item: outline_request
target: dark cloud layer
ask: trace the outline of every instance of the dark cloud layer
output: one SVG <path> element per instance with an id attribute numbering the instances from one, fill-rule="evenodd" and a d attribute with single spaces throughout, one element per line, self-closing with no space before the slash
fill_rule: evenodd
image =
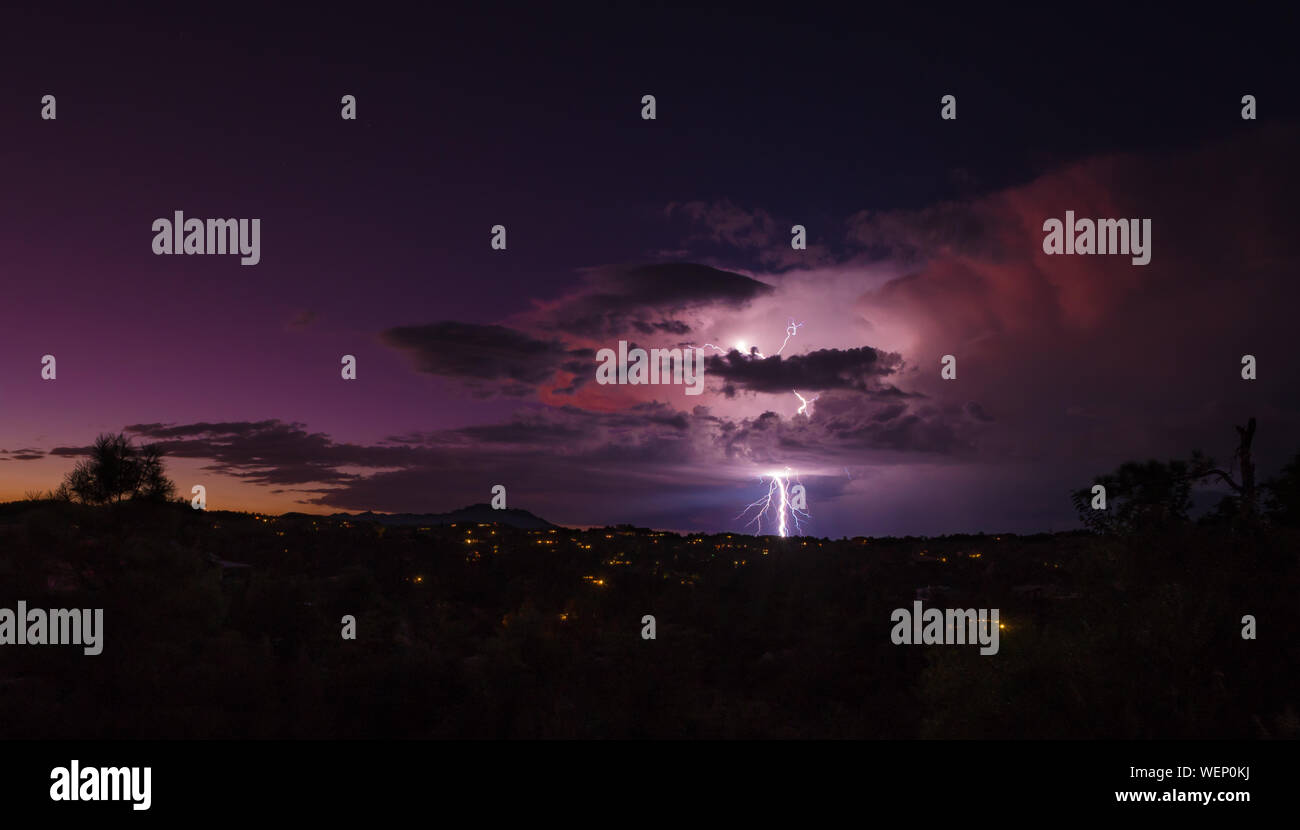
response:
<path id="1" fill-rule="evenodd" d="M 579 383 L 588 379 L 594 363 L 594 350 L 568 348 L 558 340 L 541 340 L 509 327 L 444 321 L 426 325 L 393 328 L 381 333 L 381 340 L 386 344 L 409 353 L 419 371 L 464 381 L 486 394 L 496 392 L 517 396 L 531 393 L 535 387 L 562 371 L 576 375 Z"/>
<path id="2" fill-rule="evenodd" d="M 689 324 L 677 316 L 682 312 L 713 305 L 731 309 L 742 308 L 754 300 L 772 293 L 773 287 L 746 276 L 700 264 L 682 262 L 631 266 L 606 266 L 584 270 L 582 274 L 584 285 L 578 290 L 523 316 L 524 321 L 543 330 L 558 331 L 582 338 L 604 338 L 628 333 L 686 335 L 691 331 Z"/>
<path id="3" fill-rule="evenodd" d="M 302 424 L 264 420 L 253 422 L 196 423 L 185 425 L 139 424 L 126 426 L 126 432 L 161 446 L 167 455 L 182 458 L 210 459 L 211 463 L 204 469 L 257 483 L 282 485 L 335 484 L 355 479 L 359 475 L 344 468 L 379 468 L 397 465 L 408 461 L 397 448 L 382 446 L 365 446 L 335 442 L 327 434 L 308 432 Z"/>
<path id="4" fill-rule="evenodd" d="M 16 460 L 20 461 L 33 460 L 37 460 L 45 456 L 44 451 L 28 448 L 24 448 L 13 450 L 0 450 L 0 460 Z"/>
<path id="5" fill-rule="evenodd" d="M 410 354 L 417 371 L 460 380 L 482 395 L 528 396 L 544 386 L 554 386 L 557 393 L 570 395 L 594 377 L 596 350 L 564 343 L 559 337 L 602 340 L 613 337 L 660 336 L 679 344 L 693 331 L 689 323 L 673 315 L 683 311 L 707 307 L 740 308 L 772 291 L 771 286 L 741 275 L 699 264 L 672 263 L 598 268 L 584 272 L 584 288 L 518 319 L 517 325 L 471 324 L 448 321 L 388 329 L 380 335 L 381 342 Z M 529 330 L 552 334 L 533 335 Z"/>
<path id="6" fill-rule="evenodd" d="M 792 389 L 818 391 L 837 389 L 850 389 L 864 392 L 881 390 L 880 379 L 896 373 L 901 366 L 901 357 L 896 354 L 887 354 L 869 347 L 846 349 L 821 349 L 804 354 L 785 357 L 778 355 L 761 358 L 733 350 L 725 355 L 713 355 L 706 359 L 706 371 L 713 377 L 722 378 L 729 395 L 737 388 L 755 392 L 775 393 L 788 392 Z"/>

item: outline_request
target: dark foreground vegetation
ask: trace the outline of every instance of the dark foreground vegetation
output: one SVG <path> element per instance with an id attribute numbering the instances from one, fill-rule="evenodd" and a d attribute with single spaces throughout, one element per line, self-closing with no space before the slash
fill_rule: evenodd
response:
<path id="1" fill-rule="evenodd" d="M 198 511 L 175 503 L 136 499 L 96 505 L 44 499 L 0 505 L 0 607 L 104 608 L 104 653 L 87 657 L 75 646 L 0 646 L 0 734 L 7 738 L 643 737 L 1294 738 L 1300 734 L 1299 532 L 1289 523 L 1192 522 L 1168 517 L 1118 533 L 839 540 L 674 535 L 634 530 L 523 530 L 500 526 L 387 527 L 365 522 Z M 981 656 L 977 646 L 901 646 L 890 643 L 891 611 L 919 598 L 929 607 L 999 607 L 1004 624 L 997 655 Z M 645 614 L 656 615 L 657 639 L 641 639 Z M 1257 639 L 1242 639 L 1243 615 L 1257 619 Z M 356 640 L 341 638 L 343 615 L 356 618 Z"/>

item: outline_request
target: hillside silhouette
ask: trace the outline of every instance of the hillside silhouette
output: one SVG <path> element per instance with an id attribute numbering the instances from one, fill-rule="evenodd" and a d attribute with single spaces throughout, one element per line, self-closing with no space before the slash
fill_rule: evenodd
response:
<path id="1" fill-rule="evenodd" d="M 144 495 L 94 499 L 45 498 L 0 504 L 0 608 L 104 608 L 104 653 L 91 657 L 72 647 L 0 646 L 0 719 L 8 738 L 592 738 L 596 737 L 975 738 L 1300 738 L 1300 622 L 1293 605 L 1300 586 L 1300 459 L 1249 494 L 1234 489 L 1215 510 L 1194 518 L 1187 505 L 1195 476 L 1240 472 L 1193 460 L 1136 462 L 1098 480 L 1111 484 L 1106 521 L 1070 533 L 850 539 L 671 533 L 626 527 L 581 530 L 458 519 L 490 517 L 543 522 L 525 511 L 493 511 L 482 504 L 449 514 L 272 515 L 201 510 Z M 1001 609 L 1001 649 L 990 657 L 969 646 L 892 644 L 891 612 L 919 601 L 927 607 Z M 656 639 L 641 638 L 645 614 L 656 619 Z M 355 618 L 356 640 L 341 637 L 344 617 Z M 1254 639 L 1242 638 L 1246 615 L 1258 623 Z"/>
<path id="2" fill-rule="evenodd" d="M 461 523 L 496 523 L 521 529 L 549 529 L 557 526 L 525 510 L 510 508 L 495 509 L 484 502 L 447 513 L 436 514 L 428 513 L 424 514 L 402 513 L 391 514 L 368 511 L 356 514 L 342 513 L 331 514 L 329 518 L 337 520 L 369 521 L 392 526 L 431 525 L 441 525 Z M 290 513 L 285 516 L 304 516 L 309 514 Z"/>

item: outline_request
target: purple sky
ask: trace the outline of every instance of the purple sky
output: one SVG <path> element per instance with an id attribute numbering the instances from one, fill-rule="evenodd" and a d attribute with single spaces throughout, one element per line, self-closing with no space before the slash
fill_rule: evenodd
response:
<path id="1" fill-rule="evenodd" d="M 676 530 L 743 530 L 739 510 L 763 492 L 758 475 L 790 466 L 806 485 L 814 535 L 1053 530 L 1075 526 L 1067 493 L 1127 459 L 1183 456 L 1196 447 L 1227 460 L 1236 423 L 1258 417 L 1257 453 L 1267 474 L 1300 450 L 1295 349 L 1297 129 L 1275 120 L 1240 121 L 1234 97 L 1172 134 L 1107 111 L 1108 130 L 1085 139 L 1049 124 L 1072 117 L 1067 101 L 1005 125 L 984 111 L 1015 112 L 1021 67 L 1004 55 L 971 78 L 899 42 L 862 71 L 915 66 L 909 80 L 877 90 L 879 123 L 851 131 L 833 89 L 774 79 L 806 68 L 819 40 L 800 40 L 803 59 L 770 60 L 750 79 L 651 64 L 656 29 L 625 49 L 558 25 L 549 40 L 471 20 L 439 32 L 426 52 L 413 35 L 355 36 L 356 49 L 336 48 L 343 21 L 319 21 L 280 38 L 222 30 L 125 30 L 112 49 L 88 27 L 34 42 L 11 76 L 0 162 L 8 172 L 0 219 L 7 293 L 0 317 L 0 499 L 55 486 L 96 433 L 121 430 L 169 446 L 169 469 L 182 494 L 203 483 L 212 509 L 442 511 L 489 499 L 492 484 L 506 485 L 510 504 L 564 524 L 632 523 Z M 803 324 L 777 360 L 711 359 L 703 396 L 676 386 L 617 387 L 596 385 L 594 352 L 625 339 L 647 347 L 705 343 L 775 352 L 791 317 Z M 233 256 L 154 256 L 150 223 L 178 209 L 190 217 L 261 218 L 261 264 L 242 267 Z M 1069 210 L 1080 216 L 1151 218 L 1152 263 L 1134 267 L 1126 256 L 1044 256 L 1042 222 Z M 727 66 L 729 51 L 689 52 L 710 39 L 707 26 L 672 43 L 700 71 Z M 943 83 L 973 91 L 952 124 L 937 118 Z M 40 121 L 38 101 L 47 91 L 58 96 L 58 120 Z M 643 92 L 659 95 L 659 120 L 638 118 Z M 342 93 L 358 96 L 358 121 L 338 118 Z M 790 250 L 790 226 L 808 226 L 808 250 Z M 1240 379 L 1241 355 L 1258 357 L 1259 380 Z M 508 250 L 492 251 L 489 228 L 507 225 Z M 358 357 L 358 380 L 340 379 L 341 355 Z M 957 356 L 958 379 L 939 379 L 941 355 Z M 58 380 L 40 379 L 41 355 L 57 356 Z M 821 396 L 805 418 L 791 389 Z M 772 21 L 756 21 L 750 40 L 776 36 Z"/>

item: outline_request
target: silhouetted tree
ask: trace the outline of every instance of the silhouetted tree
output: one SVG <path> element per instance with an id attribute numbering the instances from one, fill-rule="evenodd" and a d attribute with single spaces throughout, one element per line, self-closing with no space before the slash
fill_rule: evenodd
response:
<path id="1" fill-rule="evenodd" d="M 1125 533 L 1160 529 L 1170 524 L 1187 521 L 1191 503 L 1190 491 L 1193 478 L 1189 474 L 1188 462 L 1177 460 L 1162 462 L 1153 459 L 1146 462 L 1125 462 L 1114 473 L 1097 477 L 1094 482 L 1105 486 L 1107 509 L 1095 510 L 1091 507 L 1092 495 L 1091 487 L 1072 492 L 1072 501 L 1085 526 L 1098 532 Z"/>
<path id="2" fill-rule="evenodd" d="M 1103 511 L 1091 509 L 1091 488 L 1074 491 L 1071 495 L 1074 506 L 1085 526 L 1097 532 L 1124 533 L 1158 529 L 1189 520 L 1192 486 L 1213 477 L 1227 484 L 1234 491 L 1219 504 L 1215 517 L 1222 520 L 1237 519 L 1245 523 L 1252 523 L 1258 517 L 1258 500 L 1252 446 L 1257 421 L 1252 417 L 1246 426 L 1235 426 L 1240 439 L 1234 458 L 1239 477 L 1234 477 L 1233 470 L 1220 469 L 1213 459 L 1195 450 L 1189 460 L 1127 462 L 1111 474 L 1096 478 L 1095 483 L 1106 487 L 1107 510 Z"/>
<path id="3" fill-rule="evenodd" d="M 66 477 L 58 492 L 61 497 L 74 499 L 89 504 L 119 502 L 128 497 L 165 501 L 175 495 L 175 485 L 164 475 L 162 449 L 155 444 L 137 448 L 122 434 L 105 433 L 98 436 L 91 448 L 89 458 L 80 461 Z"/>
<path id="4" fill-rule="evenodd" d="M 1253 438 L 1256 430 L 1256 421 L 1252 416 L 1246 426 L 1235 426 L 1240 439 L 1234 458 L 1240 472 L 1240 482 L 1229 472 L 1216 468 L 1212 460 L 1196 454 L 1193 459 L 1191 474 L 1196 480 L 1214 477 L 1228 484 L 1234 494 L 1226 499 L 1227 504 L 1235 506 L 1235 512 L 1238 518 L 1247 522 L 1253 521 L 1258 515 L 1258 498 L 1252 449 Z M 1227 513 L 1226 505 L 1220 505 L 1220 513 Z"/>

